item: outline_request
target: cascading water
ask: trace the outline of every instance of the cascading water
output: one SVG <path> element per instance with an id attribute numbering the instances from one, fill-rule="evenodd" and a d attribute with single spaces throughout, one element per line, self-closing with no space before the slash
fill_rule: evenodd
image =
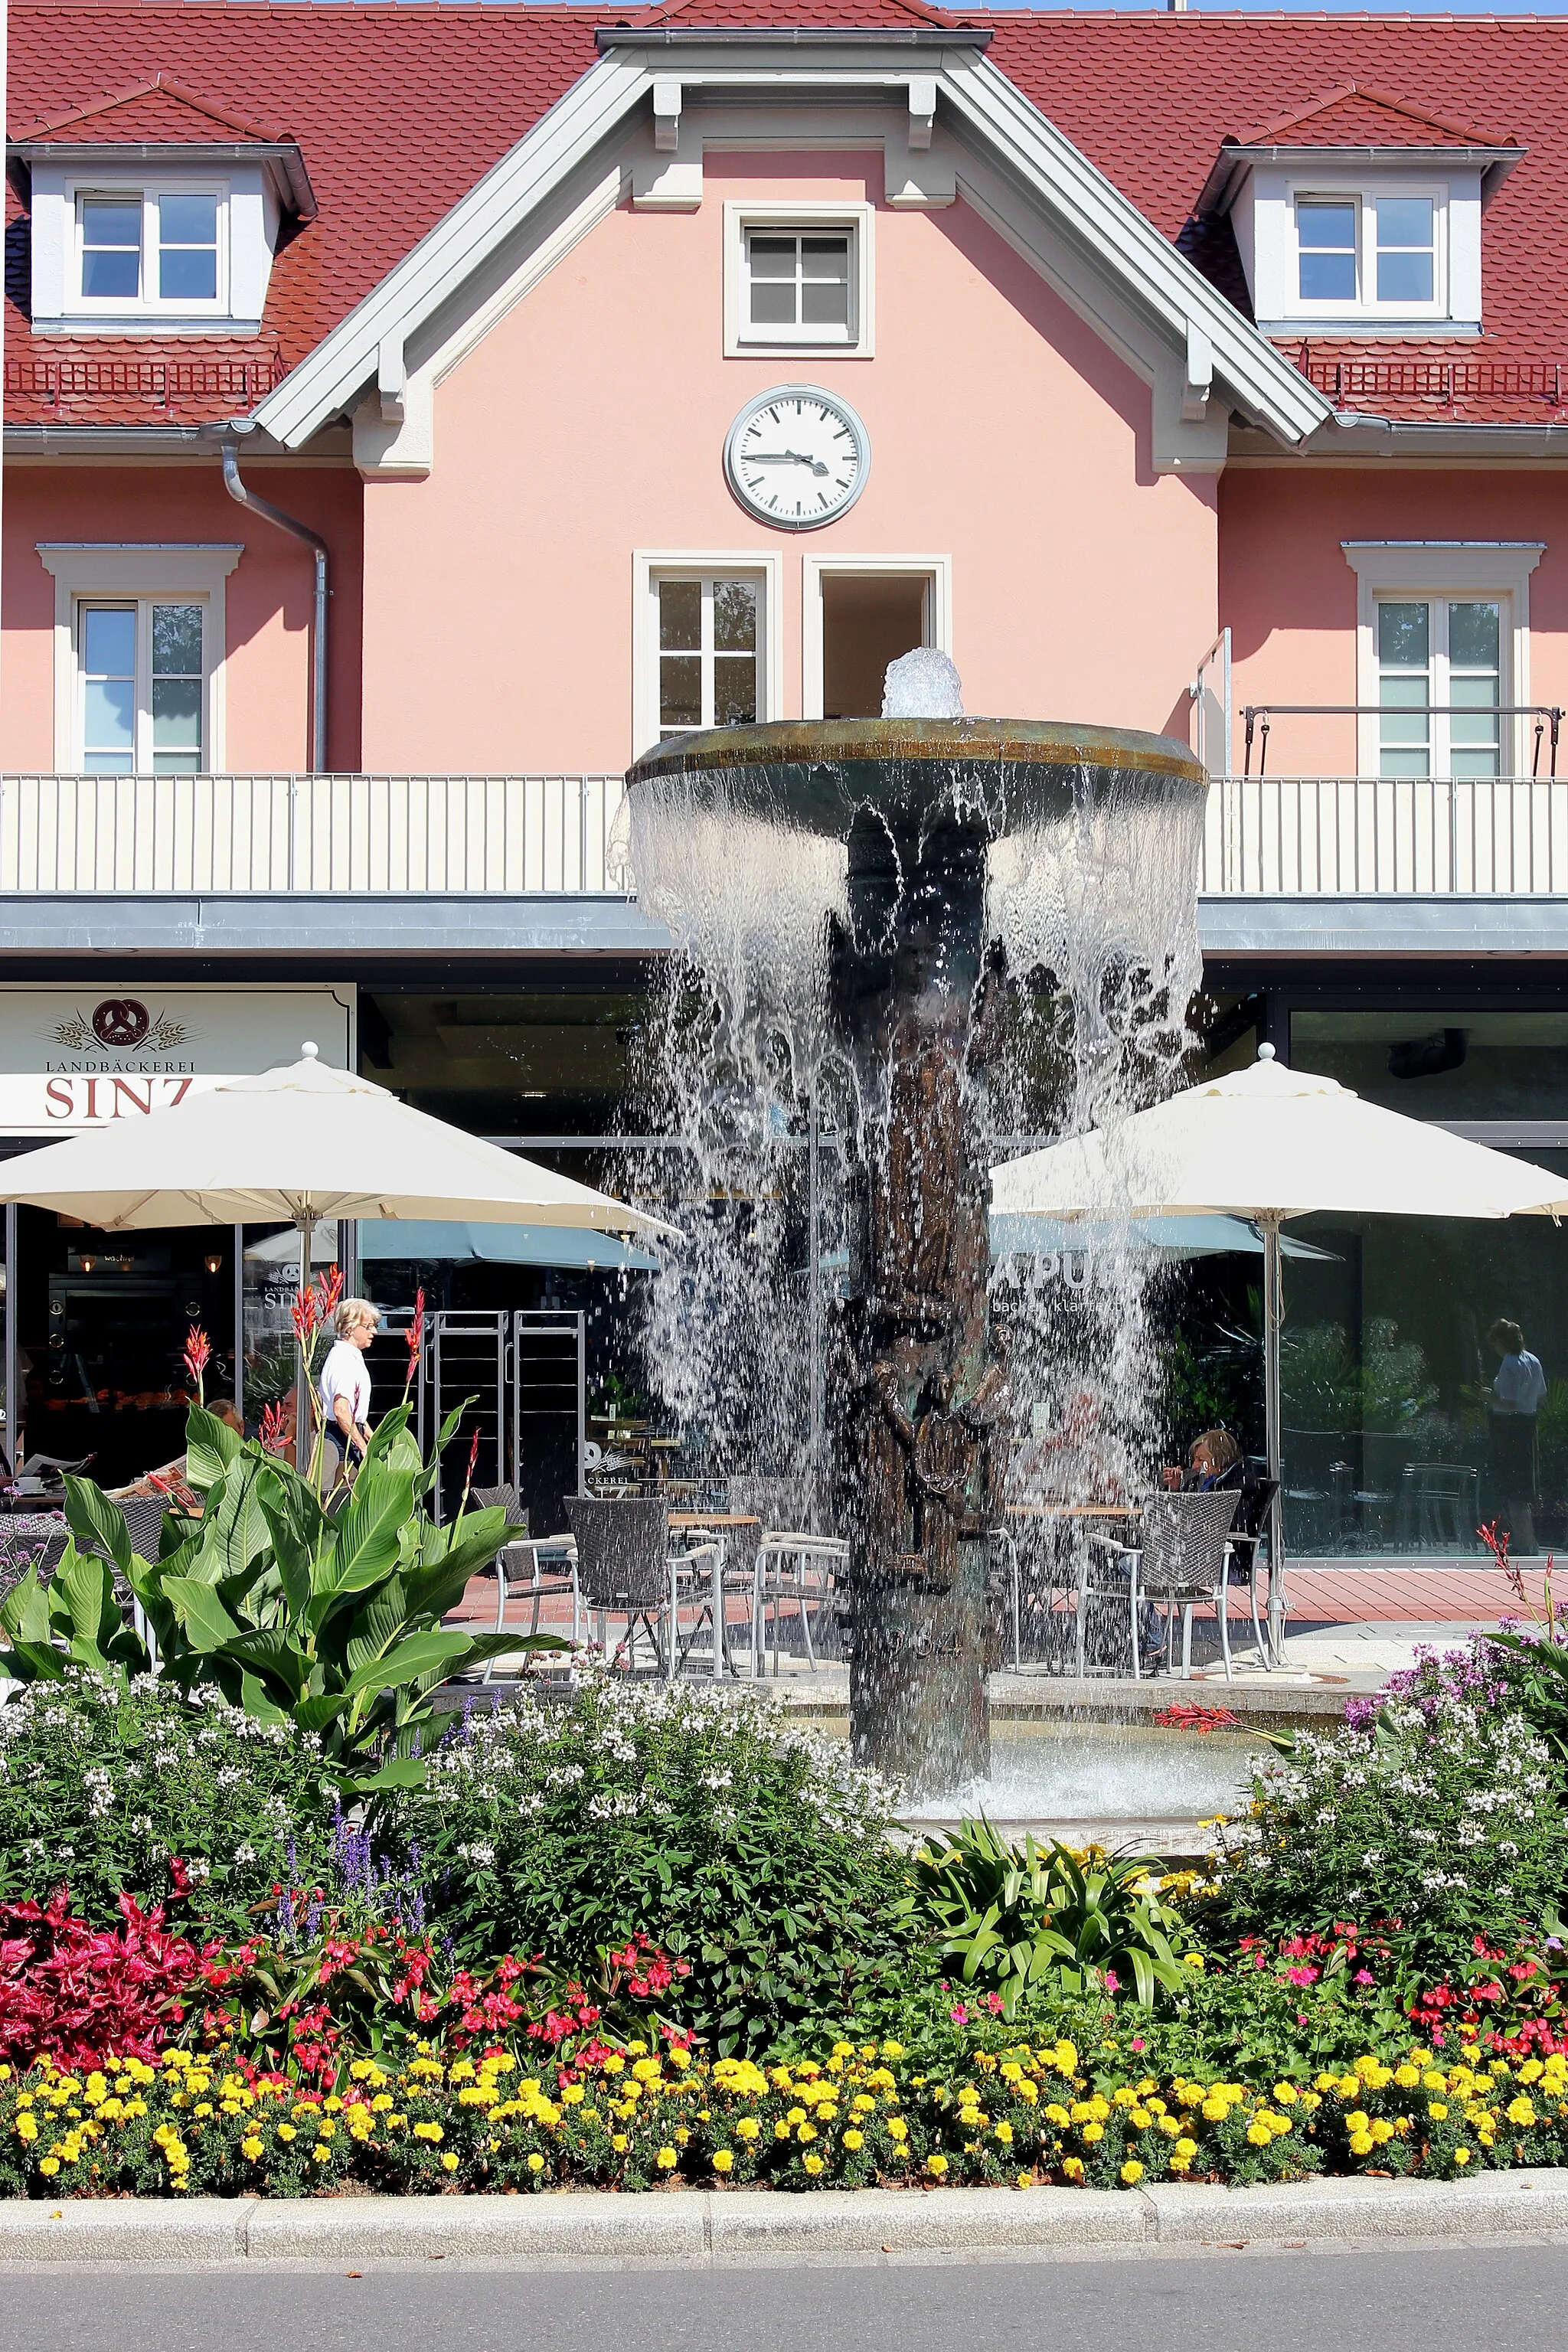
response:
<path id="1" fill-rule="evenodd" d="M 984 1778 L 990 1760 L 984 1675 L 998 1660 L 997 1529 L 1012 1498 L 1089 1500 L 1146 1475 L 1161 1415 L 1151 1301 L 1158 1264 L 1106 1207 L 1096 1230 L 1095 1280 L 1069 1278 L 1071 1255 L 1015 1233 L 997 1257 L 988 1228 L 988 1168 L 1036 1139 L 1116 1120 L 1168 1088 L 1185 1046 L 1185 1008 L 1198 981 L 1195 889 L 1205 774 L 1183 744 L 1143 734 L 963 718 L 951 663 L 925 650 L 891 666 L 884 719 L 734 729 L 668 742 L 631 770 L 631 850 L 640 901 L 678 940 L 650 1070 L 652 1113 L 689 1145 L 683 1197 L 668 1204 L 690 1237 L 653 1285 L 648 1373 L 684 1423 L 710 1433 L 718 1468 L 772 1472 L 793 1501 L 851 1539 L 847 1620 L 853 1752 L 927 1792 Z"/>

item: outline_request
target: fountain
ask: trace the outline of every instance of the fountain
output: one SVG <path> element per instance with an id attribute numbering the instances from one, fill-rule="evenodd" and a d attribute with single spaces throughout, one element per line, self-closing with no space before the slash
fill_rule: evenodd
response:
<path id="1" fill-rule="evenodd" d="M 678 1409 L 711 1425 L 808 1429 L 802 1467 L 851 1546 L 848 1627 L 853 1753 L 928 1792 L 985 1778 L 991 1762 L 985 1675 L 997 1662 L 990 1531 L 1003 1518 L 1002 1475 L 1026 1400 L 1060 1388 L 1059 1292 L 1013 1267 L 1005 1302 L 991 1274 L 987 1167 L 1021 1145 L 1019 1122 L 1102 1123 L 1167 1085 L 1186 1042 L 1185 1006 L 1197 980 L 1195 881 L 1205 772 L 1183 743 L 1147 734 L 964 717 L 952 663 L 923 650 L 891 665 L 882 719 L 730 728 L 667 741 L 630 771 L 631 846 L 640 900 L 672 929 L 681 951 L 666 1001 L 660 1062 L 666 1101 L 705 1174 L 687 1220 L 694 1244 L 656 1296 L 649 1356 Z M 1074 1376 L 1104 1392 L 1095 1476 L 1115 1479 L 1152 1381 L 1137 1251 L 1127 1251 L 1110 1298 L 1096 1285 L 1090 1359 Z M 841 1192 L 842 1271 L 828 1315 L 816 1309 L 824 1244 L 818 1145 L 826 1106 Z M 805 1314 L 788 1268 L 803 1253 L 790 1209 L 804 1132 L 810 1152 Z"/>

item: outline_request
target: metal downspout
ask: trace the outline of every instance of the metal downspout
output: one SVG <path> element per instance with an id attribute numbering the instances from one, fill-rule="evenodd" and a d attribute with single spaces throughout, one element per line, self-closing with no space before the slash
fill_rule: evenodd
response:
<path id="1" fill-rule="evenodd" d="M 232 441 L 226 439 L 221 447 L 225 486 L 231 497 L 243 507 L 309 546 L 314 555 L 314 597 L 311 655 L 311 720 L 310 768 L 311 773 L 327 772 L 327 708 L 328 548 L 310 528 L 287 514 L 247 486 L 239 475 L 237 452 Z"/>

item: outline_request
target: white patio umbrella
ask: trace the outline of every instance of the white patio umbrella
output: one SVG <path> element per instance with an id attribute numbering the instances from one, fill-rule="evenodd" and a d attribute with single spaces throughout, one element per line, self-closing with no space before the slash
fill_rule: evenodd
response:
<path id="1" fill-rule="evenodd" d="M 5 1163 L 0 1198 L 54 1210 L 105 1230 L 289 1219 L 300 1231 L 300 1265 L 310 1266 L 312 1230 L 321 1222 L 346 1218 L 432 1220 L 571 1227 L 616 1234 L 669 1233 L 660 1222 L 632 1206 L 421 1113 L 367 1079 L 321 1064 L 315 1045 L 307 1042 L 300 1063 L 227 1081 L 166 1109 L 23 1154 Z M 301 1410 L 300 1434 L 304 1444 L 307 1417 Z"/>
<path id="2" fill-rule="evenodd" d="M 1211 1215 L 1246 1218 L 1259 1226 L 1264 1244 L 1265 1391 L 1268 1475 L 1280 1479 L 1279 1360 L 1281 1226 L 1290 1219 L 1318 1212 L 1499 1219 L 1520 1214 L 1568 1214 L 1568 1182 L 1547 1171 L 1363 1100 L 1328 1076 L 1286 1068 L 1265 1044 L 1254 1066 L 1205 1081 L 1110 1129 L 1080 1135 L 993 1169 L 993 1214 L 1140 1219 Z M 1280 1629 L 1280 1579 L 1270 1573 L 1270 1635 L 1277 1652 Z M 1283 1563 L 1282 1517 L 1277 1495 L 1271 1533 L 1271 1562 Z"/>

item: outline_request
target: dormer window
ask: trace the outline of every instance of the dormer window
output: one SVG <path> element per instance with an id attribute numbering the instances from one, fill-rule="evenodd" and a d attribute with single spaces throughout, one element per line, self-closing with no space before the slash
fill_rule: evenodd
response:
<path id="1" fill-rule="evenodd" d="M 1410 101 L 1353 84 L 1327 93 L 1293 115 L 1241 137 L 1226 136 L 1198 202 L 1200 216 L 1230 217 L 1258 326 L 1268 335 L 1398 336 L 1478 335 L 1482 323 L 1481 224 L 1483 204 L 1525 152 L 1516 144 L 1421 110 Z"/>
<path id="2" fill-rule="evenodd" d="M 313 220 L 316 203 L 298 141 L 267 126 L 251 124 L 161 75 L 142 86 L 40 122 L 7 147 L 11 180 L 30 210 L 32 324 L 35 333 L 153 336 L 175 333 L 256 334 L 263 314 L 273 257 L 288 224 Z"/>
<path id="3" fill-rule="evenodd" d="M 1295 191 L 1296 291 L 1301 315 L 1353 319 L 1372 312 L 1403 318 L 1431 314 L 1441 307 L 1441 233 L 1445 208 L 1440 193 L 1405 190 Z"/>
<path id="4" fill-rule="evenodd" d="M 222 310 L 226 190 L 77 191 L 78 261 L 77 289 L 82 307 L 89 311 L 131 312 L 148 310 L 183 314 Z"/>

